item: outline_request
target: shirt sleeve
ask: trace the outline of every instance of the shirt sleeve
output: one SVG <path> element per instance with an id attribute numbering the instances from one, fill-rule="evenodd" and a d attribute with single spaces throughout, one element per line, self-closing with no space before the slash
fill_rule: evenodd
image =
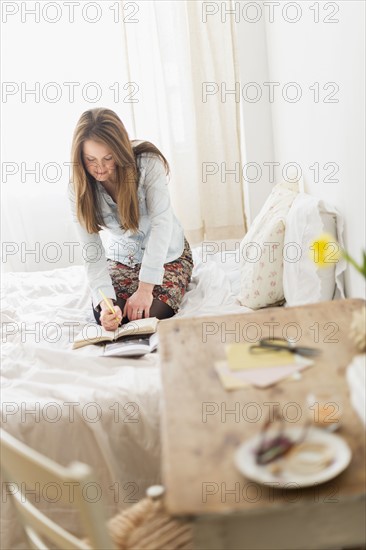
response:
<path id="1" fill-rule="evenodd" d="M 86 229 L 82 226 L 78 220 L 76 212 L 76 201 L 74 189 L 70 181 L 68 191 L 68 195 L 72 217 L 80 243 L 82 247 L 82 255 L 86 272 L 88 283 L 92 296 L 93 307 L 95 308 L 102 300 L 99 289 L 101 289 L 105 296 L 112 299 L 116 299 L 116 295 L 108 269 L 104 247 L 101 239 L 99 233 L 88 233 Z"/>
<path id="2" fill-rule="evenodd" d="M 140 281 L 152 284 L 162 284 L 164 275 L 164 265 L 171 240 L 173 228 L 173 215 L 171 207 L 167 178 L 164 164 L 158 156 L 152 155 L 147 164 L 144 183 L 146 195 L 146 199 L 147 213 L 149 217 L 151 225 L 150 232 L 142 260 L 139 276 Z"/>

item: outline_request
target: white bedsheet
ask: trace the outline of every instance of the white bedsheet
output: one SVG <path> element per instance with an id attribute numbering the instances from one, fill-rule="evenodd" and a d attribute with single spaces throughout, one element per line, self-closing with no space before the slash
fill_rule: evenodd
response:
<path id="1" fill-rule="evenodd" d="M 76 459 L 91 464 L 96 474 L 96 490 L 100 490 L 109 517 L 122 508 L 141 498 L 149 485 L 160 481 L 159 409 L 160 403 L 160 381 L 158 352 L 139 359 L 105 358 L 100 356 L 101 347 L 93 346 L 71 351 L 72 331 L 77 334 L 92 317 L 89 294 L 83 266 L 74 266 L 51 271 L 6 274 L 3 278 L 2 295 L 2 427 L 38 451 L 65 465 Z M 233 256 L 224 258 L 221 254 L 206 256 L 198 246 L 193 251 L 195 265 L 189 290 L 185 296 L 178 317 L 251 311 L 239 304 L 235 297 L 239 281 L 238 264 Z M 2 507 L 1 524 L 3 548 L 26 548 L 23 535 L 17 524 L 15 513 L 9 498 Z M 46 494 L 41 506 L 73 532 L 78 533 L 76 515 L 48 502 Z"/>

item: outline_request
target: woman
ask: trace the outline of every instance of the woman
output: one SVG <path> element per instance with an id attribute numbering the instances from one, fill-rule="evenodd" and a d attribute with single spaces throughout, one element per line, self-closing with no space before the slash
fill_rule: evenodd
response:
<path id="1" fill-rule="evenodd" d="M 183 228 L 172 211 L 167 183 L 169 165 L 162 153 L 150 142 L 130 141 L 123 123 L 111 109 L 96 108 L 83 113 L 75 129 L 72 146 L 73 176 L 69 186 L 69 199 L 83 249 L 83 256 L 92 299 L 93 310 L 96 321 L 107 330 L 114 330 L 122 323 L 146 317 L 169 318 L 176 313 L 190 281 L 193 265 L 191 249 L 184 235 Z M 116 315 L 111 313 L 101 293 L 113 302 Z M 103 243 L 98 232 L 105 228 L 109 238 L 108 244 Z"/>

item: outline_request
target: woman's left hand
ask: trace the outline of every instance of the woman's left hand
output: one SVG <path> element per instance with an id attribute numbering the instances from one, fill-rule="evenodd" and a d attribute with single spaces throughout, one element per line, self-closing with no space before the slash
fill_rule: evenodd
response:
<path id="1" fill-rule="evenodd" d="M 129 321 L 131 321 L 150 317 L 150 308 L 153 301 L 153 296 L 152 291 L 153 285 L 151 285 L 151 289 L 144 289 L 139 287 L 135 293 L 127 300 L 124 308 L 123 315 L 128 317 Z"/>

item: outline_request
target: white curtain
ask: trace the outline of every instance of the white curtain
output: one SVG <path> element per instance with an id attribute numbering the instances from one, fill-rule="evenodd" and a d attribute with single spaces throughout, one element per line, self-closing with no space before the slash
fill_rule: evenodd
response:
<path id="1" fill-rule="evenodd" d="M 3 29 L 3 39 L 10 53 L 3 58 L 2 77 L 12 91 L 3 98 L 2 191 L 2 236 L 3 246 L 2 269 L 6 271 L 48 270 L 82 262 L 80 250 L 69 244 L 77 241 L 69 215 L 66 190 L 69 177 L 70 148 L 73 130 L 82 112 L 93 107 L 106 107 L 115 110 L 124 122 L 131 138 L 150 140 L 161 149 L 171 165 L 170 190 L 174 209 L 192 245 L 204 239 L 240 238 L 246 233 L 241 175 L 239 104 L 230 94 L 225 102 L 220 94 L 221 83 L 231 90 L 239 80 L 235 44 L 235 28 L 229 17 L 223 24 L 219 14 L 204 21 L 203 3 L 195 0 L 123 2 L 103 0 L 99 4 L 102 15 L 101 20 L 93 23 L 80 16 L 82 5 L 75 7 L 75 22 L 68 22 L 65 3 L 59 2 L 64 11 L 58 22 L 51 23 L 41 16 L 39 23 L 32 14 L 22 23 L 20 12 L 9 18 Z M 216 92 L 203 101 L 202 88 L 205 82 Z M 76 83 L 72 97 L 69 83 Z M 95 13 L 91 7 L 88 13 L 91 19 Z"/>
<path id="2" fill-rule="evenodd" d="M 221 89 L 233 90 L 239 78 L 236 54 L 235 25 L 229 17 L 223 24 L 220 14 L 206 16 L 207 2 L 183 0 L 137 2 L 138 10 L 134 15 L 135 23 L 125 21 L 122 26 L 124 37 L 125 74 L 123 80 L 133 81 L 136 102 L 130 104 L 134 137 L 141 139 L 148 138 L 160 147 L 170 162 L 172 170 L 171 193 L 174 208 L 185 229 L 187 236 L 192 243 L 207 239 L 241 238 L 245 232 L 245 223 L 242 178 L 239 168 L 241 144 L 239 103 L 235 101 L 233 94 L 221 95 Z M 126 1 L 122 4 L 126 10 L 131 3 Z M 231 1 L 223 3 L 229 9 Z"/>

